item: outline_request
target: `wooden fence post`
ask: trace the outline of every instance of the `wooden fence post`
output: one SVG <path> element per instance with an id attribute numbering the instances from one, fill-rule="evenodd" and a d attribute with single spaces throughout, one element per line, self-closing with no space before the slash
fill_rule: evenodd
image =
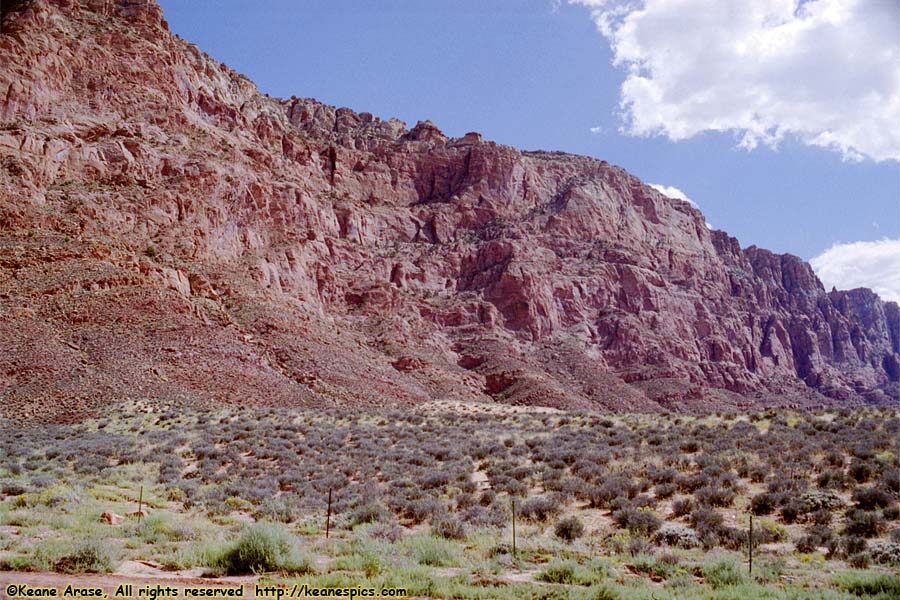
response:
<path id="1" fill-rule="evenodd" d="M 516 514 L 515 505 L 515 500 L 514 497 L 511 501 L 512 521 L 512 552 L 513 558 L 516 558 L 517 551 L 516 550 L 516 522 L 515 518 Z"/>
<path id="2" fill-rule="evenodd" d="M 753 515 L 751 512 L 750 516 L 749 537 L 748 541 L 749 563 L 749 573 L 752 577 L 753 559 Z"/>
<path id="3" fill-rule="evenodd" d="M 328 500 L 327 514 L 326 521 L 326 539 L 328 539 L 330 535 L 330 520 L 332 508 L 332 489 L 329 487 Z"/>

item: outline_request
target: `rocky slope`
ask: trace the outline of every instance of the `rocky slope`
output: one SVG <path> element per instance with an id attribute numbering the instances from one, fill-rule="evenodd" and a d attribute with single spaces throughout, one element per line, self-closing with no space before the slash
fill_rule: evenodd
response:
<path id="1" fill-rule="evenodd" d="M 7 417 L 73 420 L 123 399 L 154 399 L 169 403 L 358 404 L 362 406 L 451 398 L 604 410 L 702 410 L 756 406 L 900 402 L 900 310 L 865 289 L 826 293 L 806 262 L 753 247 L 742 249 L 734 238 L 706 228 L 703 216 L 688 204 L 661 195 L 621 169 L 591 158 L 546 152 L 524 152 L 483 140 L 477 133 L 450 139 L 428 121 L 413 127 L 305 99 L 262 96 L 251 82 L 169 33 L 160 8 L 150 0 L 3 0 L 0 51 L 0 408 Z"/>

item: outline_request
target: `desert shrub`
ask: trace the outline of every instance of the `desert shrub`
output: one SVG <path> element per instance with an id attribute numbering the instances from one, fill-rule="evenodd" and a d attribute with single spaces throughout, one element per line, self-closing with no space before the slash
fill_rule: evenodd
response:
<path id="1" fill-rule="evenodd" d="M 48 562 L 54 571 L 67 574 L 84 573 L 107 573 L 114 570 L 118 559 L 118 548 L 105 540 L 90 538 L 76 543 L 54 556 L 50 556 Z"/>
<path id="2" fill-rule="evenodd" d="M 457 510 L 463 510 L 475 505 L 477 500 L 473 494 L 468 493 L 464 492 L 459 492 L 453 499 Z"/>
<path id="3" fill-rule="evenodd" d="M 718 507 L 726 507 L 732 504 L 736 493 L 731 489 L 714 485 L 710 485 L 700 488 L 695 492 L 694 497 L 698 503 Z"/>
<path id="4" fill-rule="evenodd" d="M 834 531 L 825 525 L 812 525 L 807 527 L 806 531 L 807 535 L 815 537 L 817 542 L 816 546 L 827 546 L 829 542 L 833 539 L 835 535 Z"/>
<path id="5" fill-rule="evenodd" d="M 533 522 L 546 522 L 555 518 L 561 511 L 560 503 L 556 498 L 546 495 L 532 498 L 523 502 L 519 511 L 522 519 Z"/>
<path id="6" fill-rule="evenodd" d="M 825 510 L 830 511 L 842 507 L 844 503 L 836 493 L 830 490 L 812 490 L 803 494 L 800 498 L 800 509 L 802 513 L 809 513 L 820 510 Z"/>
<path id="7" fill-rule="evenodd" d="M 845 466 L 846 461 L 843 453 L 836 450 L 832 450 L 827 453 L 823 460 L 823 464 L 833 467 L 837 467 L 839 468 Z"/>
<path id="8" fill-rule="evenodd" d="M 510 522 L 511 515 L 509 509 L 505 503 L 497 503 L 488 507 L 478 506 L 471 507 L 462 513 L 462 519 L 476 528 L 489 527 L 501 528 Z"/>
<path id="9" fill-rule="evenodd" d="M 629 540 L 625 547 L 625 551 L 631 556 L 646 555 L 652 554 L 655 550 L 654 542 L 650 539 L 642 536 L 635 536 Z"/>
<path id="10" fill-rule="evenodd" d="M 692 494 L 705 485 L 706 479 L 702 473 L 690 473 L 688 474 L 682 474 L 677 477 L 675 483 L 678 487 L 679 491 L 686 494 Z"/>
<path id="11" fill-rule="evenodd" d="M 129 520 L 123 527 L 123 533 L 130 538 L 138 537 L 147 544 L 158 544 L 170 541 L 183 541 L 197 538 L 198 531 L 186 523 L 174 521 L 165 513 L 155 513 L 140 521 Z"/>
<path id="12" fill-rule="evenodd" d="M 753 536 L 755 544 L 775 543 L 783 541 L 787 539 L 788 533 L 785 527 L 775 522 L 767 520 L 760 520 L 754 528 Z"/>
<path id="13" fill-rule="evenodd" d="M 757 465 L 750 467 L 747 477 L 748 476 L 751 482 L 758 483 L 762 483 L 768 477 L 769 473 L 769 467 L 764 465 Z"/>
<path id="14" fill-rule="evenodd" d="M 85 475 L 98 473 L 110 468 L 107 456 L 89 454 L 85 454 L 76 457 L 73 463 L 73 468 L 76 473 Z"/>
<path id="15" fill-rule="evenodd" d="M 716 589 L 728 586 L 739 585 L 746 582 L 741 569 L 734 561 L 726 559 L 722 559 L 715 562 L 703 566 L 702 571 L 705 582 L 709 584 Z"/>
<path id="16" fill-rule="evenodd" d="M 673 483 L 678 474 L 674 469 L 668 467 L 660 469 L 653 466 L 648 472 L 648 477 L 651 482 L 657 485 L 667 483 Z"/>
<path id="17" fill-rule="evenodd" d="M 681 562 L 681 558 L 679 555 L 672 552 L 667 552 L 662 554 L 661 554 L 657 560 L 657 563 L 660 564 L 670 566 L 678 566 Z"/>
<path id="18" fill-rule="evenodd" d="M 714 532 L 718 543 L 721 547 L 732 550 L 739 550 L 747 546 L 748 540 L 748 536 L 747 532 L 741 529 L 727 526 L 719 526 Z"/>
<path id="19" fill-rule="evenodd" d="M 680 443 L 679 448 L 683 453 L 687 454 L 691 454 L 696 452 L 700 450 L 700 445 L 698 441 L 694 440 L 686 440 Z"/>
<path id="20" fill-rule="evenodd" d="M 611 512 L 614 512 L 628 508 L 635 508 L 632 503 L 628 498 L 624 497 L 618 497 L 609 502 L 608 506 Z"/>
<path id="21" fill-rule="evenodd" d="M 585 498 L 590 504 L 591 508 L 606 508 L 613 499 L 621 497 L 628 498 L 632 498 L 640 491 L 638 486 L 629 478 L 621 475 L 617 475 L 609 478 L 600 485 L 587 485 L 583 492 Z"/>
<path id="22" fill-rule="evenodd" d="M 768 492 L 763 492 L 752 497 L 750 504 L 750 509 L 753 514 L 758 515 L 767 515 L 772 513 L 775 509 L 777 505 L 777 497 L 775 494 Z"/>
<path id="23" fill-rule="evenodd" d="M 0 558 L 0 570 L 5 571 L 36 571 L 41 569 L 42 565 L 29 556 L 17 554 L 6 554 Z"/>
<path id="24" fill-rule="evenodd" d="M 564 584 L 568 585 L 581 583 L 582 579 L 579 576 L 580 566 L 573 561 L 552 563 L 546 567 L 536 575 L 536 579 L 547 583 Z"/>
<path id="25" fill-rule="evenodd" d="M 845 530 L 847 534 L 869 538 L 876 537 L 885 529 L 885 524 L 879 513 L 855 509 L 848 513 L 846 521 Z"/>
<path id="26" fill-rule="evenodd" d="M 455 540 L 463 540 L 467 537 L 465 526 L 459 519 L 454 516 L 448 515 L 443 515 L 432 522 L 431 529 L 432 534 L 438 537 Z"/>
<path id="27" fill-rule="evenodd" d="M 30 482 L 32 486 L 39 490 L 47 488 L 59 482 L 55 476 L 48 474 L 37 473 L 30 477 Z"/>
<path id="28" fill-rule="evenodd" d="M 369 529 L 368 532 L 369 537 L 394 543 L 398 542 L 404 538 L 404 528 L 394 523 L 379 523 Z"/>
<path id="29" fill-rule="evenodd" d="M 817 550 L 822 541 L 820 537 L 812 534 L 806 534 L 799 538 L 795 543 L 795 548 L 797 552 L 804 553 L 811 553 Z"/>
<path id="30" fill-rule="evenodd" d="M 434 498 L 420 499 L 407 503 L 401 508 L 400 513 L 415 524 L 420 523 L 436 515 L 445 512 L 445 508 L 440 501 Z"/>
<path id="31" fill-rule="evenodd" d="M 678 556 L 672 553 L 666 553 L 655 559 L 648 555 L 640 555 L 635 557 L 633 563 L 633 568 L 636 572 L 645 574 L 664 579 L 667 579 L 676 573 L 680 561 Z"/>
<path id="32" fill-rule="evenodd" d="M 642 535 L 652 535 L 661 527 L 661 520 L 653 512 L 646 510 L 641 510 L 630 508 L 624 508 L 613 513 L 612 517 L 614 522 L 621 528 L 626 529 L 632 533 Z"/>
<path id="33" fill-rule="evenodd" d="M 896 598 L 900 596 L 900 575 L 869 572 L 851 572 L 836 576 L 835 581 L 839 587 L 852 594 L 862 597 Z"/>
<path id="34" fill-rule="evenodd" d="M 672 505 L 672 513 L 674 517 L 681 517 L 690 514 L 695 508 L 693 500 L 690 498 L 681 498 L 674 501 Z"/>
<path id="35" fill-rule="evenodd" d="M 652 509 L 656 507 L 657 503 L 656 499 L 648 495 L 644 494 L 639 494 L 629 501 L 630 505 L 631 506 L 638 509 L 644 508 L 645 509 Z"/>
<path id="36" fill-rule="evenodd" d="M 295 574 L 306 574 L 314 572 L 310 562 L 301 555 L 295 538 L 275 524 L 260 522 L 245 529 L 238 541 L 219 558 L 217 565 L 230 575 L 258 573 L 277 571 Z"/>
<path id="37" fill-rule="evenodd" d="M 896 495 L 900 495 L 900 469 L 889 469 L 882 472 L 881 482 L 885 489 Z"/>
<path id="38" fill-rule="evenodd" d="M 888 492 L 874 487 L 857 487 L 852 494 L 852 499 L 856 504 L 857 507 L 863 510 L 871 510 L 888 507 L 894 503 L 894 500 Z"/>
<path id="39" fill-rule="evenodd" d="M 776 556 L 777 557 L 765 557 L 754 563 L 753 580 L 762 583 L 770 583 L 779 581 L 786 569 L 786 562 L 784 558 Z"/>
<path id="40" fill-rule="evenodd" d="M 839 469 L 830 469 L 823 472 L 817 477 L 816 482 L 819 488 L 845 489 L 848 485 L 848 479 L 843 470 Z"/>
<path id="41" fill-rule="evenodd" d="M 488 506 L 492 504 L 496 498 L 496 492 L 490 489 L 485 491 L 479 496 L 478 503 L 482 506 Z"/>
<path id="42" fill-rule="evenodd" d="M 767 484 L 767 491 L 774 494 L 778 497 L 783 498 L 792 497 L 797 497 L 807 490 L 809 483 L 806 479 L 788 477 L 781 475 L 776 475 Z"/>
<path id="43" fill-rule="evenodd" d="M 858 483 L 864 483 L 870 480 L 875 472 L 872 466 L 865 462 L 855 460 L 850 466 L 847 471 L 848 475 Z"/>
<path id="44" fill-rule="evenodd" d="M 14 480 L 2 480 L 0 483 L 0 493 L 7 496 L 16 496 L 27 493 L 31 490 L 22 482 Z"/>
<path id="45" fill-rule="evenodd" d="M 791 524 L 796 522 L 802 512 L 802 505 L 799 500 L 791 500 L 780 507 L 779 512 L 782 519 L 786 524 Z"/>
<path id="46" fill-rule="evenodd" d="M 254 513 L 254 518 L 259 521 L 273 521 L 285 523 L 291 523 L 296 519 L 301 510 L 297 499 L 293 497 L 278 496 L 278 497 L 266 499 Z"/>
<path id="47" fill-rule="evenodd" d="M 685 548 L 694 548 L 701 544 L 696 532 L 692 528 L 680 523 L 664 523 L 657 532 L 655 538 L 658 543 L 665 544 L 671 546 Z"/>
<path id="48" fill-rule="evenodd" d="M 675 485 L 671 483 L 660 483 L 654 488 L 654 492 L 657 499 L 666 499 L 672 497 L 675 493 L 677 489 Z"/>
<path id="49" fill-rule="evenodd" d="M 357 525 L 369 523 L 380 522 L 387 520 L 390 516 L 389 512 L 379 504 L 373 503 L 368 503 L 355 508 L 350 516 L 350 521 L 352 525 Z"/>
<path id="50" fill-rule="evenodd" d="M 888 541 L 875 541 L 869 546 L 868 553 L 874 562 L 888 566 L 900 567 L 900 542 Z"/>
<path id="51" fill-rule="evenodd" d="M 524 465 L 522 466 L 518 466 L 514 468 L 509 472 L 509 476 L 514 479 L 518 481 L 523 482 L 534 474 L 534 468 L 530 466 Z"/>
<path id="52" fill-rule="evenodd" d="M 882 510 L 882 516 L 885 520 L 892 521 L 900 520 L 900 506 L 893 505 L 887 507 Z"/>
<path id="53" fill-rule="evenodd" d="M 545 489 L 549 491 L 556 491 L 565 497 L 568 502 L 575 498 L 580 498 L 584 496 L 584 490 L 586 485 L 583 480 L 573 477 L 564 477 L 554 484 L 547 486 L 545 483 Z"/>
<path id="54" fill-rule="evenodd" d="M 829 554 L 836 556 L 846 557 L 864 552 L 868 545 L 866 539 L 858 536 L 846 536 L 839 538 L 834 538 L 828 542 Z"/>
<path id="55" fill-rule="evenodd" d="M 446 567 L 453 566 L 457 561 L 456 550 L 453 542 L 431 536 L 409 536 L 403 542 L 410 556 L 416 563 L 431 567 Z"/>
<path id="56" fill-rule="evenodd" d="M 858 569 L 868 569 L 870 562 L 870 555 L 866 552 L 861 552 L 847 557 L 847 563 L 851 566 Z"/>
<path id="57" fill-rule="evenodd" d="M 419 479 L 420 485 L 425 489 L 433 489 L 442 487 L 448 485 L 452 480 L 452 474 L 447 471 L 441 470 L 434 470 L 426 473 Z"/>
<path id="58" fill-rule="evenodd" d="M 498 492 L 504 492 L 511 496 L 524 497 L 527 495 L 528 491 L 527 485 L 519 481 L 509 478 L 504 478 L 491 479 L 492 487 Z"/>
<path id="59" fill-rule="evenodd" d="M 830 525 L 834 517 L 832 511 L 823 508 L 812 512 L 808 516 L 811 523 L 818 525 Z"/>
<path id="60" fill-rule="evenodd" d="M 713 509 L 707 507 L 697 506 L 690 514 L 689 521 L 694 528 L 700 533 L 704 530 L 714 530 L 721 526 L 724 521 L 724 517 L 719 513 Z"/>
<path id="61" fill-rule="evenodd" d="M 554 532 L 557 537 L 567 542 L 571 542 L 580 537 L 584 534 L 584 526 L 581 520 L 574 516 L 569 517 L 559 520 L 554 528 Z"/>

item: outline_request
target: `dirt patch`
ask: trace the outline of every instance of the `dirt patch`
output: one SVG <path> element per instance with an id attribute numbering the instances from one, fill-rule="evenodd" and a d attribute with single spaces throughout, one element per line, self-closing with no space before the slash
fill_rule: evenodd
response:
<path id="1" fill-rule="evenodd" d="M 164 579 L 209 579 L 203 577 L 205 570 L 203 567 L 196 567 L 191 569 L 172 571 L 163 569 L 162 565 L 154 561 L 136 560 L 128 560 L 121 563 L 113 575 L 127 577 L 148 577 Z"/>

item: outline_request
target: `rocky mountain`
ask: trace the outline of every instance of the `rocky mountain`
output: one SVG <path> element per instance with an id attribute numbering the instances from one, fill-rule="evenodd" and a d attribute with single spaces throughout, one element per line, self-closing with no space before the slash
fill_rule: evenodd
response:
<path id="1" fill-rule="evenodd" d="M 665 197 L 620 168 L 597 159 L 554 152 L 527 152 L 485 141 L 477 132 L 450 139 L 429 122 L 407 125 L 302 98 L 278 99 L 261 94 L 251 82 L 172 34 L 154 0 L 3 0 L 0 56 L 0 412 L 12 418 L 64 420 L 102 412 L 122 400 L 154 399 L 173 404 L 378 405 L 452 399 L 604 410 L 694 410 L 900 402 L 900 310 L 865 289 L 826 292 L 803 260 L 741 245 L 724 232 L 709 230 L 701 213 L 687 203 Z"/>

